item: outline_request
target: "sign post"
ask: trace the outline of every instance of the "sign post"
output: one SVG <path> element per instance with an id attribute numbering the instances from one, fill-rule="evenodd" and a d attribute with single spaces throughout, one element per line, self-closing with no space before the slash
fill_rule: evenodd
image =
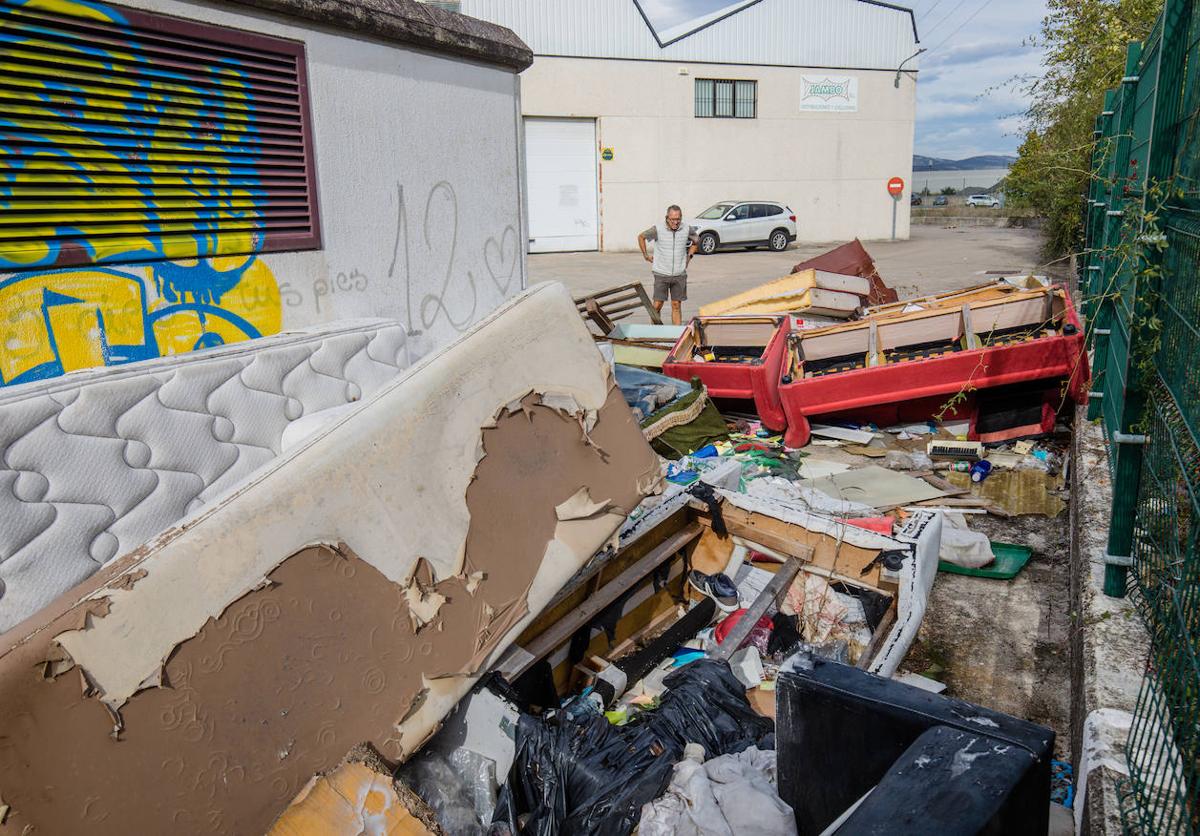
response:
<path id="1" fill-rule="evenodd" d="M 891 178 L 887 181 L 886 188 L 893 201 L 892 210 L 892 217 L 891 240 L 895 242 L 896 236 L 897 208 L 904 189 L 904 180 L 897 176 Z"/>

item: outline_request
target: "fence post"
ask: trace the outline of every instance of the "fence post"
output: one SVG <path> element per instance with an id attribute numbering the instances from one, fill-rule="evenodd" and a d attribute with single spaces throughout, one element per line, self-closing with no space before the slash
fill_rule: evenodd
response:
<path id="1" fill-rule="evenodd" d="M 1107 341 L 1101 341 L 1102 332 L 1107 331 L 1107 315 L 1101 319 L 1102 301 L 1100 295 L 1108 282 L 1107 261 L 1105 257 L 1107 208 L 1114 169 L 1113 161 L 1115 145 L 1114 131 L 1117 91 L 1105 91 L 1104 110 L 1096 117 L 1095 138 L 1092 159 L 1092 181 L 1088 196 L 1087 235 L 1085 240 L 1087 252 L 1083 270 L 1085 281 L 1080 282 L 1085 294 L 1082 307 L 1089 330 L 1089 341 L 1094 349 L 1091 369 L 1092 377 L 1088 411 L 1088 420 L 1094 420 L 1102 415 L 1101 411 L 1108 352 Z"/>
<path id="2" fill-rule="evenodd" d="M 1106 432 L 1126 431 L 1125 424 L 1112 420 L 1121 414 L 1128 391 L 1129 341 L 1115 340 L 1111 334 L 1113 329 L 1126 329 L 1114 292 L 1132 272 L 1115 250 L 1125 230 L 1124 212 L 1136 210 L 1136 202 L 1127 198 L 1130 154 L 1138 92 L 1138 70 L 1142 48 L 1140 43 L 1130 43 L 1127 48 L 1124 78 L 1120 88 L 1114 94 L 1110 126 L 1113 130 L 1104 206 L 1095 207 L 1101 215 L 1102 243 L 1102 281 L 1096 301 L 1093 337 L 1097 369 L 1103 400 L 1092 398 L 1088 416 L 1104 415 Z M 1140 463 L 1109 435 L 1114 489 L 1109 531 L 1104 589 L 1106 594 L 1118 597 L 1125 595 L 1130 550 L 1127 544 L 1131 539 L 1135 496 L 1120 488 L 1140 473 Z"/>

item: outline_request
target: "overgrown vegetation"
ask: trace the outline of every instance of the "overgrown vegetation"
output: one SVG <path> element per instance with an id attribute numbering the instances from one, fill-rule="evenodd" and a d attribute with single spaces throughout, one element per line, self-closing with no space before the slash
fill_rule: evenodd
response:
<path id="1" fill-rule="evenodd" d="M 1127 43 L 1145 38 L 1162 8 L 1162 0 L 1049 0 L 1040 33 L 1032 42 L 1043 49 L 1043 77 L 1017 81 L 1033 101 L 1026 115 L 1027 133 L 1006 181 L 1009 205 L 1035 209 L 1046 218 L 1044 229 L 1048 258 L 1061 255 L 1078 248 L 1084 206 L 1083 197 L 1088 186 L 1095 117 L 1102 111 L 1105 91 L 1118 85 L 1123 75 Z"/>

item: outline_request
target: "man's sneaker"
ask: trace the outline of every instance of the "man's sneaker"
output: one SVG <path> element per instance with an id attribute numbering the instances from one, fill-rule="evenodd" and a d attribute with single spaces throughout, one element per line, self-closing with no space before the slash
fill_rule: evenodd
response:
<path id="1" fill-rule="evenodd" d="M 736 586 L 728 576 L 722 573 L 709 575 L 696 570 L 691 570 L 688 575 L 688 583 L 698 592 L 713 599 L 721 611 L 729 613 L 738 609 L 740 605 Z"/>

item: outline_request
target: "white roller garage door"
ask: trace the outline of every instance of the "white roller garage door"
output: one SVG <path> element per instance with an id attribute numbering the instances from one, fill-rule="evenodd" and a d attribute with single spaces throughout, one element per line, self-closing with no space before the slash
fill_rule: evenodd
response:
<path id="1" fill-rule="evenodd" d="M 598 250 L 597 164 L 595 120 L 527 118 L 525 122 L 526 164 L 530 238 L 529 249 L 530 253 Z"/>

